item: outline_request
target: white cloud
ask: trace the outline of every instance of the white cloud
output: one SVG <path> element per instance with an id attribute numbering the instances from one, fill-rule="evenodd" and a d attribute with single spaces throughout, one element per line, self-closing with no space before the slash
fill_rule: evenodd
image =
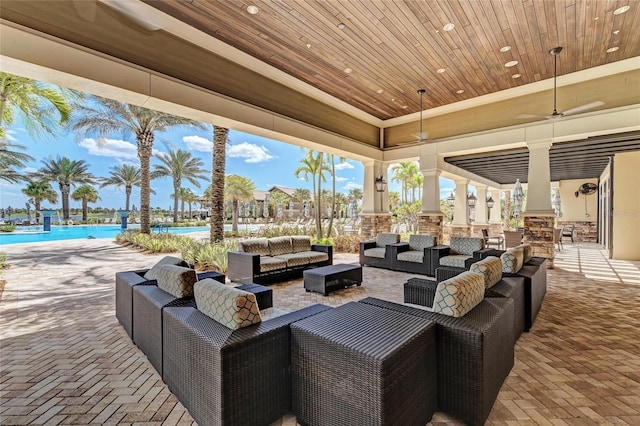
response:
<path id="1" fill-rule="evenodd" d="M 192 136 L 187 136 L 183 137 L 183 141 L 190 150 L 198 151 L 203 152 L 213 152 L 213 142 L 205 138 L 198 136 L 194 135 Z"/>
<path id="2" fill-rule="evenodd" d="M 12 143 L 17 142 L 17 139 L 12 135 L 15 135 L 17 132 L 13 130 L 6 130 L 5 133 L 6 140 Z"/>
<path id="3" fill-rule="evenodd" d="M 358 189 L 362 190 L 363 189 L 363 185 L 355 182 L 348 182 L 343 188 L 343 189 L 348 191 L 352 189 Z"/>
<path id="4" fill-rule="evenodd" d="M 127 141 L 110 139 L 102 139 L 100 144 L 95 140 L 91 138 L 85 138 L 78 143 L 79 146 L 86 148 L 89 154 L 91 155 L 115 158 L 122 160 L 138 160 L 137 151 L 137 145 Z"/>
<path id="5" fill-rule="evenodd" d="M 38 169 L 31 167 L 26 167 L 23 169 L 24 173 L 28 173 L 29 174 L 34 173 L 38 171 Z"/>
<path id="6" fill-rule="evenodd" d="M 345 163 L 341 163 L 335 164 L 335 169 L 338 170 L 353 169 L 355 168 L 352 164 L 347 161 L 343 162 Z"/>
<path id="7" fill-rule="evenodd" d="M 271 160 L 276 157 L 272 156 L 266 147 L 248 143 L 249 142 L 243 142 L 237 145 L 230 145 L 227 149 L 227 155 L 231 158 L 244 158 L 246 163 L 257 163 Z"/>
<path id="8" fill-rule="evenodd" d="M 338 182 L 342 182 L 347 181 L 350 179 L 343 177 L 337 177 L 334 179 Z"/>

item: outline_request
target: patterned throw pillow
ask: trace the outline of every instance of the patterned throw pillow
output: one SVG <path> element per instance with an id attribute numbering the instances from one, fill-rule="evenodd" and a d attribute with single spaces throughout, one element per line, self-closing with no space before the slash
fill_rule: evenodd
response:
<path id="1" fill-rule="evenodd" d="M 292 236 L 291 239 L 293 249 L 293 253 L 297 253 L 302 252 L 311 251 L 311 238 L 308 236 Z"/>
<path id="2" fill-rule="evenodd" d="M 385 247 L 386 245 L 398 243 L 400 240 L 400 235 L 395 233 L 378 233 L 376 237 L 376 246 L 381 247 Z"/>
<path id="3" fill-rule="evenodd" d="M 177 265 L 186 266 L 186 263 L 182 259 L 172 256 L 165 256 L 146 272 L 143 277 L 148 280 L 157 280 L 157 273 L 159 268 L 164 265 Z"/>
<path id="4" fill-rule="evenodd" d="M 490 288 L 501 280 L 502 276 L 502 264 L 501 260 L 497 257 L 493 256 L 489 256 L 484 259 L 475 263 L 470 266 L 470 271 L 483 274 L 484 280 L 485 288 Z"/>
<path id="5" fill-rule="evenodd" d="M 189 297 L 193 296 L 193 289 L 194 285 L 197 280 L 197 275 L 195 270 L 175 265 L 164 265 L 159 267 L 157 274 L 158 287 L 178 298 Z"/>
<path id="6" fill-rule="evenodd" d="M 196 303 L 198 310 L 214 320 L 230 329 L 235 330 L 259 323 L 262 321 L 255 294 L 251 293 L 223 284 L 211 279 L 206 279 L 196 282 L 194 290 Z"/>
<path id="7" fill-rule="evenodd" d="M 238 250 L 247 253 L 258 254 L 262 256 L 269 256 L 270 254 L 268 242 L 266 238 L 257 238 L 241 241 L 239 241 L 238 246 Z"/>
<path id="8" fill-rule="evenodd" d="M 521 244 L 521 245 L 514 247 L 517 249 L 522 248 L 523 250 L 523 263 L 526 263 L 530 261 L 533 256 L 533 247 L 529 244 Z"/>
<path id="9" fill-rule="evenodd" d="M 417 250 L 421 251 L 425 248 L 435 246 L 435 237 L 430 235 L 411 234 L 409 237 L 409 245 L 412 250 Z"/>
<path id="10" fill-rule="evenodd" d="M 504 252 L 500 257 L 502 264 L 502 273 L 514 273 L 518 272 L 521 268 L 523 264 L 523 259 L 524 257 L 522 249 L 513 248 Z"/>
<path id="11" fill-rule="evenodd" d="M 433 312 L 455 317 L 462 317 L 480 303 L 484 298 L 484 294 L 485 288 L 483 275 L 468 271 L 466 271 L 450 279 L 440 282 L 437 286 L 433 304 Z"/>
<path id="12" fill-rule="evenodd" d="M 270 256 L 275 256 L 283 254 L 288 254 L 293 252 L 293 249 L 291 239 L 288 235 L 284 237 L 279 237 L 269 238 L 268 243 L 270 251 Z"/>

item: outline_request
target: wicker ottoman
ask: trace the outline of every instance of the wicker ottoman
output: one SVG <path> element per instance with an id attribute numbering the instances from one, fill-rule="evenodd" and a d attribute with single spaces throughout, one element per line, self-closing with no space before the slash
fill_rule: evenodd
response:
<path id="1" fill-rule="evenodd" d="M 362 266 L 358 265 L 344 264 L 337 264 L 305 270 L 303 274 L 304 289 L 308 292 L 312 291 L 322 293 L 325 297 L 333 290 L 341 289 L 351 285 L 355 285 L 360 286 L 362 282 Z"/>
<path id="2" fill-rule="evenodd" d="M 389 424 L 408 425 L 425 425 L 431 418 L 437 406 L 435 323 L 382 308 L 356 302 L 352 302 L 292 324 L 292 370 L 294 411 L 298 423 L 308 425 L 385 425 Z"/>
<path id="3" fill-rule="evenodd" d="M 252 293 L 256 296 L 257 303 L 260 310 L 269 308 L 273 307 L 273 294 L 272 290 L 268 287 L 253 283 L 247 283 L 249 284 L 244 284 L 237 287 L 239 289 Z"/>

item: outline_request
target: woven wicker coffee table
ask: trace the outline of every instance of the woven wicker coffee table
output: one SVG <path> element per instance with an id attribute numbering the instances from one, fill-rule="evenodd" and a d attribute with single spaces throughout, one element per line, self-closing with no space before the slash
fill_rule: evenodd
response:
<path id="1" fill-rule="evenodd" d="M 303 274 L 304 287 L 307 292 L 312 291 L 322 293 L 325 297 L 333 290 L 341 289 L 351 285 L 355 285 L 360 286 L 362 282 L 362 268 L 360 265 L 342 264 L 336 264 L 327 266 L 305 270 Z"/>

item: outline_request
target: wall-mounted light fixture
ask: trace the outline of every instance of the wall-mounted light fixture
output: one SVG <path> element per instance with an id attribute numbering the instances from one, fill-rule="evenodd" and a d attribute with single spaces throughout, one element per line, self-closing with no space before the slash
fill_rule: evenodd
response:
<path id="1" fill-rule="evenodd" d="M 385 192 L 387 187 L 387 182 L 384 178 L 382 174 L 379 174 L 375 179 L 376 191 L 379 192 Z"/>
<path id="2" fill-rule="evenodd" d="M 448 198 L 446 200 L 449 207 L 454 207 L 455 203 L 455 196 L 453 192 L 452 192 Z"/>

